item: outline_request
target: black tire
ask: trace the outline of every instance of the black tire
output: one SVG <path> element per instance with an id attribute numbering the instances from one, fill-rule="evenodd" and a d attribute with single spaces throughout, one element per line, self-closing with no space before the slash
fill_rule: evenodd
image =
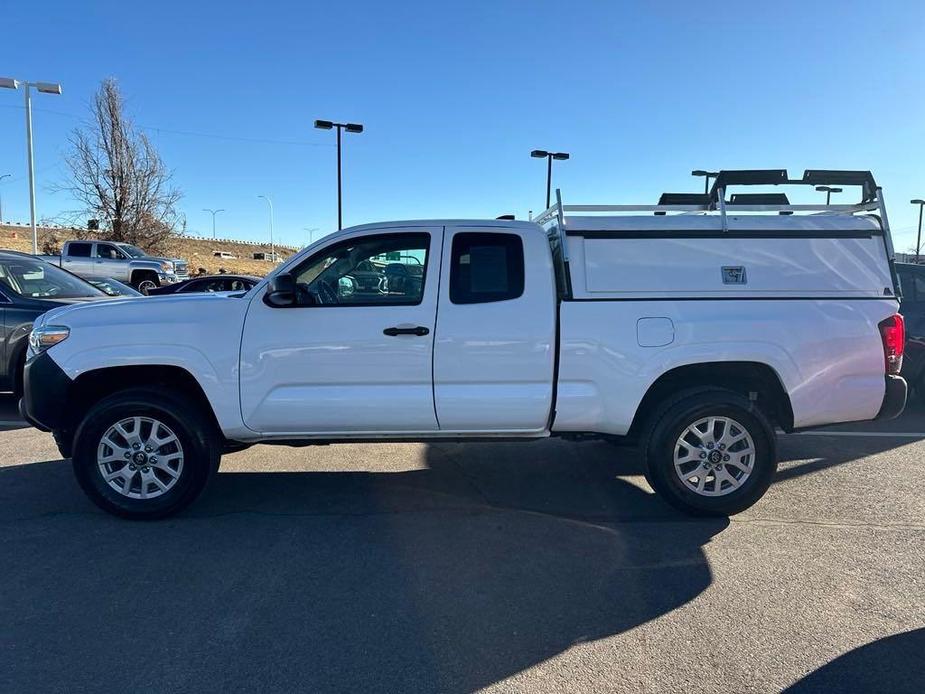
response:
<path id="1" fill-rule="evenodd" d="M 151 272 L 138 272 L 133 277 L 132 286 L 141 293 L 147 296 L 151 290 L 159 287 L 160 285 L 157 275 Z"/>
<path id="2" fill-rule="evenodd" d="M 704 516 L 730 516 L 747 509 L 760 499 L 770 486 L 777 469 L 776 444 L 773 427 L 762 411 L 751 401 L 737 393 L 725 390 L 701 390 L 681 394 L 663 404 L 655 415 L 643 441 L 646 458 L 646 479 L 656 492 L 673 506 L 691 515 Z M 682 433 L 696 422 L 710 416 L 729 418 L 740 424 L 752 439 L 755 451 L 750 472 L 740 486 L 719 496 L 706 496 L 686 486 L 675 468 L 675 450 Z M 705 471 L 708 484 L 715 482 L 709 471 Z M 716 482 L 723 487 L 729 488 L 728 482 Z M 740 474 L 738 470 L 728 466 L 730 472 Z M 726 464 L 719 462 L 723 472 L 727 469 Z M 681 467 L 685 472 L 691 468 Z"/>
<path id="3" fill-rule="evenodd" d="M 72 464 L 79 484 L 92 501 L 103 510 L 124 518 L 140 520 L 152 520 L 173 515 L 190 505 L 201 493 L 217 469 L 221 458 L 220 440 L 214 425 L 202 411 L 165 388 L 147 387 L 120 391 L 101 400 L 92 406 L 76 431 L 73 446 Z M 96 457 L 102 438 L 110 427 L 130 417 L 142 417 L 158 420 L 175 434 L 183 453 L 182 465 L 174 481 L 164 475 L 171 487 L 154 498 L 131 498 L 111 486 L 104 478 Z M 133 485 L 143 484 L 139 466 L 138 476 L 133 478 Z"/>

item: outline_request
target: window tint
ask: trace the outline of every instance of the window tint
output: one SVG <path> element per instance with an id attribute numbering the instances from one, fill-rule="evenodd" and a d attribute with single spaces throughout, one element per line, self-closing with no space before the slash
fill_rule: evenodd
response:
<path id="1" fill-rule="evenodd" d="M 519 235 L 500 233 L 458 233 L 453 238 L 450 279 L 450 301 L 456 304 L 484 303 L 514 299 L 522 295 L 524 288 L 524 261 L 522 241 Z"/>
<path id="2" fill-rule="evenodd" d="M 300 305 L 416 305 L 422 301 L 426 276 L 426 268 L 430 237 L 426 232 L 369 236 L 343 242 L 314 255 L 293 272 L 297 286 Z"/>
<path id="3" fill-rule="evenodd" d="M 73 257 L 85 257 L 89 258 L 91 255 L 91 251 L 92 245 L 89 243 L 71 243 L 68 247 L 67 255 Z"/>

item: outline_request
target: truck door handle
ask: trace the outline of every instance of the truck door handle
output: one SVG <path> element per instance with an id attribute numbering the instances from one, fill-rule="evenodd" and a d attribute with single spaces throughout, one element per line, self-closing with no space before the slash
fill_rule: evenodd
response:
<path id="1" fill-rule="evenodd" d="M 383 333 L 388 336 L 408 335 L 425 336 L 429 334 L 429 328 L 422 326 L 417 326 L 413 327 L 390 327 L 383 330 Z"/>

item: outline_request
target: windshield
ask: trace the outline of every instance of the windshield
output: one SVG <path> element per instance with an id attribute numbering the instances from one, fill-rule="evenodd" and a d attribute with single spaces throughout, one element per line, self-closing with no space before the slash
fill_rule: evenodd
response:
<path id="1" fill-rule="evenodd" d="M 128 244 L 119 244 L 119 248 L 120 248 L 130 256 L 136 258 L 147 257 L 147 254 L 141 249 L 135 246 Z"/>
<path id="2" fill-rule="evenodd" d="M 38 260 L 18 258 L 0 258 L 0 283 L 18 295 L 30 298 L 77 298 L 106 296 L 103 292 L 77 277 L 61 269 Z"/>

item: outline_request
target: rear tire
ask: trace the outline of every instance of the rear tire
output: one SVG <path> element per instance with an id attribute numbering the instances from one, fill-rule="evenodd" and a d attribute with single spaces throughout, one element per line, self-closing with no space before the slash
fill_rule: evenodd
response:
<path id="1" fill-rule="evenodd" d="M 78 483 L 93 502 L 107 512 L 129 519 L 148 520 L 170 516 L 189 506 L 201 493 L 219 466 L 221 454 L 220 440 L 213 424 L 199 408 L 185 402 L 171 391 L 159 386 L 120 391 L 103 399 L 91 407 L 75 433 L 72 462 Z"/>
<path id="2" fill-rule="evenodd" d="M 750 507 L 762 497 L 770 485 L 777 470 L 775 438 L 773 428 L 765 415 L 748 399 L 737 393 L 725 390 L 705 390 L 680 395 L 664 404 L 656 414 L 644 440 L 646 459 L 646 480 L 671 505 L 689 514 L 703 516 L 726 516 L 738 513 Z"/>

